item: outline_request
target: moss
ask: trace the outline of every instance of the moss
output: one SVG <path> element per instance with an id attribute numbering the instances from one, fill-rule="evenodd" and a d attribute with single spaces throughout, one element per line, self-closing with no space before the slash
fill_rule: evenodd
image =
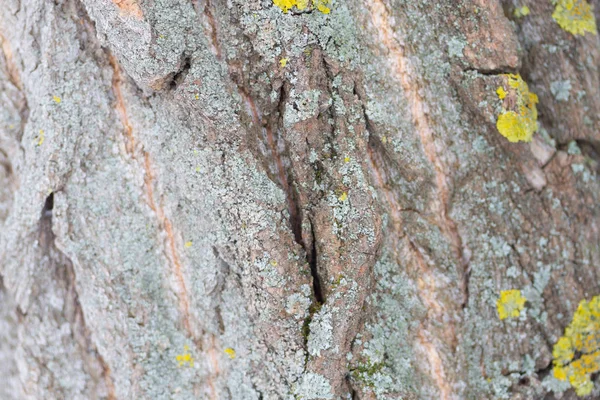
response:
<path id="1" fill-rule="evenodd" d="M 314 315 L 318 312 L 319 312 L 323 305 L 320 302 L 314 301 L 309 308 L 309 314 L 305 319 L 302 328 L 302 335 L 306 343 L 308 340 L 308 338 L 310 334 L 310 324 L 312 321 Z"/>
<path id="2" fill-rule="evenodd" d="M 384 367 L 384 362 L 372 363 L 369 359 L 366 363 L 358 364 L 355 368 L 351 368 L 350 371 L 352 375 L 355 379 L 364 383 L 369 387 L 373 387 L 375 384 L 374 379 L 374 375 L 380 372 Z"/>
<path id="3" fill-rule="evenodd" d="M 332 289 L 338 287 L 341 283 L 342 279 L 344 279 L 345 278 L 343 274 L 340 274 L 332 283 Z"/>

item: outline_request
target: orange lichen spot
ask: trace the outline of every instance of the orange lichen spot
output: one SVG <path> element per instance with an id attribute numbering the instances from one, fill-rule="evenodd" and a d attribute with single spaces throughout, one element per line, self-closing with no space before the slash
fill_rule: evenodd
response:
<path id="1" fill-rule="evenodd" d="M 343 192 L 338 198 L 338 200 L 343 202 L 347 200 L 348 198 L 347 192 Z"/>
<path id="2" fill-rule="evenodd" d="M 566 329 L 564 334 L 555 344 L 553 350 L 553 374 L 556 379 L 569 382 L 579 396 L 585 396 L 590 394 L 594 387 L 590 376 L 600 371 L 600 295 L 588 302 L 582 299 L 575 313 L 572 321 Z"/>
<path id="3" fill-rule="evenodd" d="M 37 145 L 40 146 L 44 143 L 45 137 L 45 135 L 44 130 L 40 129 L 36 140 Z"/>
<path id="4" fill-rule="evenodd" d="M 178 367 L 188 366 L 189 367 L 193 367 L 194 365 L 194 360 L 189 351 L 190 349 L 188 345 L 184 346 L 184 353 L 176 356 L 176 359 L 178 363 Z"/>
<path id="5" fill-rule="evenodd" d="M 235 359 L 236 357 L 236 353 L 234 349 L 227 347 L 229 348 L 225 348 L 224 351 L 229 357 L 231 359 Z"/>
<path id="6" fill-rule="evenodd" d="M 587 32 L 594 34 L 597 34 L 596 22 L 592 7 L 586 0 L 558 0 L 554 11 L 552 15 L 553 19 L 557 22 L 562 29 L 574 35 L 583 35 Z"/>
<path id="7" fill-rule="evenodd" d="M 289 60 L 288 58 L 283 58 L 281 59 L 280 59 L 279 63 L 282 68 L 285 68 Z"/>
<path id="8" fill-rule="evenodd" d="M 186 243 L 185 241 L 184 247 L 186 248 L 190 248 L 193 244 L 193 242 L 191 241 L 187 241 Z"/>
<path id="9" fill-rule="evenodd" d="M 538 115 L 536 105 L 538 101 L 537 95 L 529 91 L 527 83 L 523 80 L 519 74 L 503 74 L 502 76 L 506 78 L 506 84 L 496 90 L 497 95 L 503 102 L 503 111 L 498 117 L 496 126 L 499 132 L 511 142 L 520 142 L 518 141 L 530 142 L 534 133 L 538 130 L 538 124 L 537 119 Z"/>
<path id="10" fill-rule="evenodd" d="M 122 14 L 129 15 L 134 17 L 140 20 L 143 18 L 143 14 L 139 4 L 137 0 L 112 0 L 114 4 L 118 7 Z"/>
<path id="11" fill-rule="evenodd" d="M 520 18 L 526 16 L 530 14 L 530 10 L 528 6 L 523 6 L 521 7 L 517 7 L 514 11 L 514 13 L 513 13 L 515 17 Z"/>
<path id="12" fill-rule="evenodd" d="M 58 96 L 54 95 L 53 97 L 53 101 L 57 103 L 57 104 L 60 103 L 61 103 L 61 98 Z"/>
<path id="13" fill-rule="evenodd" d="M 273 4 L 280 8 L 285 14 L 291 9 L 295 7 L 297 10 L 302 11 L 308 8 L 311 6 L 316 9 L 325 14 L 329 14 L 331 10 L 327 7 L 331 0 L 273 0 Z"/>
<path id="14" fill-rule="evenodd" d="M 524 307 L 526 300 L 526 298 L 522 295 L 520 290 L 508 290 L 502 291 L 496 305 L 497 305 L 497 311 L 500 319 L 503 320 L 507 318 L 515 318 L 519 317 L 521 312 Z"/>

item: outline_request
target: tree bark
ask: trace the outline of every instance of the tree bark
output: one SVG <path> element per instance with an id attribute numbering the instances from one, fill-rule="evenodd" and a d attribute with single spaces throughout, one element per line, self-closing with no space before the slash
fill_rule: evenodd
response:
<path id="1" fill-rule="evenodd" d="M 597 175 L 600 150 L 600 42 L 593 32 L 575 36 L 556 23 L 552 1 L 522 0 L 340 0 L 328 1 L 214 0 L 3 0 L 0 14 L 0 383 L 1 399 L 531 399 L 576 398 L 573 388 L 553 375 L 553 347 L 571 321 L 580 302 L 600 294 L 600 187 Z M 516 97 L 499 98 L 498 87 L 510 91 L 506 74 L 518 74 L 538 98 L 538 129 L 531 142 L 510 143 L 495 127 L 499 115 Z M 516 290 L 528 300 L 515 317 L 499 318 L 499 298 L 507 290 Z M 597 384 L 590 396 L 600 396 Z"/>

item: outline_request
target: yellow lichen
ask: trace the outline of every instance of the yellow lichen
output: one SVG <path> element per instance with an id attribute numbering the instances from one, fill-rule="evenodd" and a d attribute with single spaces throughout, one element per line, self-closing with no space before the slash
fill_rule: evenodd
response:
<path id="1" fill-rule="evenodd" d="M 348 156 L 347 155 L 344 159 L 345 164 L 346 163 L 349 163 L 350 161 L 350 157 Z"/>
<path id="2" fill-rule="evenodd" d="M 588 302 L 582 299 L 575 313 L 572 321 L 566 329 L 564 334 L 555 344 L 553 350 L 553 374 L 556 379 L 569 382 L 579 396 L 585 396 L 590 394 L 594 387 L 591 379 L 591 375 L 600 371 L 600 295 Z"/>
<path id="3" fill-rule="evenodd" d="M 343 192 L 338 198 L 342 202 L 347 200 L 348 198 L 347 192 Z"/>
<path id="4" fill-rule="evenodd" d="M 522 295 L 520 290 L 512 289 L 514 290 L 508 290 L 502 291 L 496 305 L 497 305 L 497 311 L 500 319 L 503 320 L 507 318 L 514 318 L 519 317 L 522 310 L 527 299 Z"/>
<path id="5" fill-rule="evenodd" d="M 331 0 L 273 0 L 274 5 L 278 6 L 285 14 L 291 9 L 295 7 L 297 10 L 302 11 L 308 8 L 310 4 L 314 8 L 325 14 L 329 14 L 331 9 L 327 7 Z"/>
<path id="6" fill-rule="evenodd" d="M 184 245 L 185 247 L 186 248 L 190 248 L 193 244 L 193 242 L 191 241 L 187 241 L 187 243 L 186 241 Z"/>
<path id="7" fill-rule="evenodd" d="M 534 133 L 538 128 L 537 116 L 538 117 L 536 104 L 538 103 L 538 97 L 534 93 L 530 92 L 527 83 L 523 80 L 519 74 L 504 74 L 501 76 L 506 77 L 506 87 L 499 87 L 496 91 L 497 95 L 503 102 L 503 112 L 499 115 L 496 126 L 499 132 L 511 142 L 517 142 L 521 141 L 530 142 Z"/>
<path id="8" fill-rule="evenodd" d="M 271 266 L 276 267 L 278 264 L 278 262 L 274 259 L 273 258 L 270 262 Z"/>
<path id="9" fill-rule="evenodd" d="M 585 0 L 557 0 L 556 7 L 552 15 L 553 19 L 557 22 L 562 29 L 574 35 L 584 35 L 586 31 L 593 34 L 597 34 L 596 20 L 591 5 Z"/>
<path id="10" fill-rule="evenodd" d="M 236 353 L 234 349 L 227 347 L 229 348 L 225 348 L 224 351 L 230 358 L 231 359 L 235 359 L 236 357 Z"/>
<path id="11" fill-rule="evenodd" d="M 504 88 L 500 86 L 500 87 L 497 88 L 496 92 L 498 96 L 501 100 L 505 98 L 507 94 L 507 93 L 504 89 Z"/>
<path id="12" fill-rule="evenodd" d="M 327 7 L 330 3 L 330 0 L 314 0 L 315 5 L 317 9 L 321 12 L 325 14 L 329 14 L 331 10 L 329 9 L 331 8 Z"/>
<path id="13" fill-rule="evenodd" d="M 61 103 L 61 98 L 55 95 L 53 96 L 53 100 L 57 103 Z"/>
<path id="14" fill-rule="evenodd" d="M 37 145 L 40 146 L 44 143 L 45 138 L 45 134 L 43 130 L 41 129 L 40 128 L 39 133 L 37 139 Z"/>
<path id="15" fill-rule="evenodd" d="M 514 11 L 514 13 L 513 13 L 515 17 L 520 18 L 526 16 L 530 14 L 530 10 L 528 6 L 523 6 L 521 7 L 517 7 Z"/>
<path id="16" fill-rule="evenodd" d="M 288 58 L 281 58 L 279 62 L 281 67 L 284 68 L 285 68 L 289 60 Z"/>
<path id="17" fill-rule="evenodd" d="M 179 367 L 182 367 L 187 365 L 189 367 L 193 367 L 194 365 L 194 359 L 191 355 L 189 351 L 189 346 L 185 345 L 184 348 L 184 353 L 176 356 L 176 358 Z"/>

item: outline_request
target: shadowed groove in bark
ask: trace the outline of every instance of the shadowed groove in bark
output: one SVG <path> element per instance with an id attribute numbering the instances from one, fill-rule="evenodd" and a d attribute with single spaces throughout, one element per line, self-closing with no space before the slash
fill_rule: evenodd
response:
<path id="1" fill-rule="evenodd" d="M 309 218 L 311 229 L 311 251 L 307 255 L 308 260 L 310 267 L 311 274 L 313 279 L 313 290 L 316 302 L 319 304 L 324 304 L 326 300 L 322 288 L 322 284 L 320 275 L 318 269 L 317 261 L 318 259 L 316 239 L 315 231 L 313 223 L 311 219 Z"/>
<path id="2" fill-rule="evenodd" d="M 54 194 L 52 191 L 46 198 L 40 216 L 40 233 L 43 237 L 40 241 L 44 244 L 45 252 L 55 252 L 59 254 L 61 260 L 56 267 L 61 279 L 65 279 L 66 283 L 66 287 L 65 306 L 63 310 L 65 318 L 69 323 L 71 327 L 71 333 L 75 342 L 76 342 L 83 357 L 88 359 L 92 358 L 91 362 L 97 362 L 101 369 L 101 376 L 107 391 L 106 395 L 109 400 L 116 400 L 115 389 L 110 368 L 91 339 L 91 334 L 86 325 L 84 313 L 79 300 L 79 295 L 77 291 L 75 272 L 71 260 L 56 246 L 54 233 L 52 229 L 52 223 L 54 204 Z M 86 368 L 86 372 L 94 379 L 93 373 Z M 83 364 L 89 366 L 89 361 Z"/>
<path id="3" fill-rule="evenodd" d="M 191 68 L 191 57 L 183 55 L 181 59 L 180 66 L 177 72 L 173 74 L 171 79 L 167 79 L 169 83 L 168 82 L 168 86 L 170 90 L 175 90 L 185 79 Z"/>
<path id="4" fill-rule="evenodd" d="M 269 121 L 265 121 L 262 114 L 259 110 L 255 101 L 242 83 L 232 77 L 231 80 L 242 100 L 255 128 L 261 132 L 266 142 L 269 161 L 275 164 L 277 175 L 277 182 L 284 192 L 288 206 L 289 224 L 295 240 L 304 250 L 313 280 L 313 294 L 318 305 L 323 304 L 324 298 L 317 266 L 317 257 L 315 233 L 311 220 L 311 249 L 307 248 L 307 244 L 302 235 L 302 228 L 303 216 L 302 209 L 294 183 L 293 174 L 290 169 L 286 169 L 277 143 L 279 140 L 286 141 L 281 136 L 281 129 L 287 96 L 284 83 L 279 89 L 278 103 L 274 109 L 278 114 Z M 221 47 L 219 43 L 216 22 L 211 9 L 211 2 L 207 1 L 202 13 L 207 24 L 207 34 L 211 39 L 213 50 L 217 59 L 221 61 Z M 200 16 L 198 1 L 194 0 L 193 4 L 196 11 Z"/>

